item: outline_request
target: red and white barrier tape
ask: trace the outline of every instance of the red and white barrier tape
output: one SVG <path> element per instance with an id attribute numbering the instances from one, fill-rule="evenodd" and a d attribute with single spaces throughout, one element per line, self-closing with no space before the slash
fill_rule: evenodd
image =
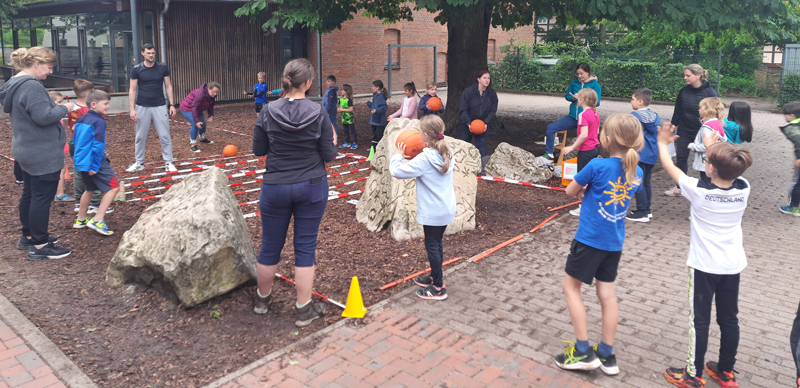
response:
<path id="1" fill-rule="evenodd" d="M 13 157 L 2 154 L 0 154 L 0 158 L 1 157 L 10 161 L 14 162 L 16 160 Z"/>
<path id="2" fill-rule="evenodd" d="M 181 162 L 206 158 L 213 158 L 221 156 L 223 156 L 222 154 L 218 154 L 216 155 L 203 156 L 199 157 L 185 158 L 173 160 L 173 163 L 177 162 Z M 156 164 L 162 164 L 166 163 L 162 159 L 162 161 L 147 162 L 143 164 L 145 165 Z M 252 155 L 252 150 L 248 150 L 250 151 L 243 151 L 239 154 L 245 154 Z M 234 156 L 237 157 L 241 157 L 239 156 Z"/>
<path id="3" fill-rule="evenodd" d="M 337 159 L 340 158 L 349 157 L 357 159 L 368 159 L 366 158 L 368 157 L 357 154 L 351 153 L 338 153 Z"/>
<path id="4" fill-rule="evenodd" d="M 350 165 L 358 164 L 368 162 L 370 162 L 365 159 L 359 159 L 359 160 L 352 162 L 336 165 L 326 167 L 326 169 L 332 169 L 349 166 Z"/>
<path id="5" fill-rule="evenodd" d="M 251 135 L 234 131 L 220 128 L 216 127 L 207 127 L 207 129 L 212 129 L 230 133 L 253 138 L 252 137 Z M 173 122 L 190 126 L 191 125 L 190 123 L 172 119 L 169 119 L 169 121 Z"/>
<path id="6" fill-rule="evenodd" d="M 327 175 L 327 177 L 334 177 L 338 176 L 345 175 L 358 172 L 370 170 L 371 168 L 372 167 L 368 167 L 366 168 L 365 168 L 354 170 L 338 173 Z"/>
<path id="7" fill-rule="evenodd" d="M 359 190 L 351 191 L 352 192 L 342 193 L 337 195 L 333 195 L 328 197 L 328 201 L 335 199 L 343 198 L 346 197 L 360 194 L 364 192 L 364 188 Z"/>
<path id="8" fill-rule="evenodd" d="M 329 187 L 328 189 L 330 190 L 336 188 L 354 184 L 365 180 L 369 178 L 367 177 L 364 177 L 349 181 Z"/>
<path id="9" fill-rule="evenodd" d="M 561 191 L 565 191 L 565 188 L 547 186 L 543 185 L 529 183 L 505 178 L 489 176 L 476 176 L 480 179 L 488 181 L 492 181 L 508 183 L 517 184 L 525 186 L 534 187 L 553 190 Z"/>
<path id="10" fill-rule="evenodd" d="M 265 158 L 252 159 L 248 160 L 243 160 L 236 162 L 227 163 L 223 163 L 211 166 L 201 166 L 193 168 L 180 170 L 172 172 L 161 172 L 126 178 L 126 180 L 132 180 L 148 178 L 159 176 L 162 176 L 178 174 L 186 172 L 202 171 L 214 167 L 225 167 L 237 165 L 253 163 L 266 160 L 266 156 Z"/>
<path id="11" fill-rule="evenodd" d="M 174 164 L 177 168 L 178 167 L 204 163 L 218 162 L 219 161 L 254 156 L 254 154 L 250 153 L 249 154 L 241 155 L 230 157 L 226 157 L 195 161 L 191 162 L 187 162 Z M 152 167 L 145 168 L 136 172 L 146 171 L 150 171 L 158 169 L 163 169 L 167 167 L 163 164 L 162 166 Z M 127 171 L 117 172 L 117 176 L 121 173 L 127 173 Z"/>
<path id="12" fill-rule="evenodd" d="M 331 299 L 317 292 L 312 290 L 312 293 L 317 296 L 343 309 L 347 309 L 345 305 L 341 303 Z M 295 284 L 296 283 L 292 280 L 277 273 L 276 272 L 275 276 L 287 281 L 291 283 L 291 284 Z"/>
<path id="13" fill-rule="evenodd" d="M 178 181 L 184 178 L 190 174 L 185 175 L 174 175 L 161 178 L 154 179 L 136 182 L 130 183 L 126 183 L 123 187 L 128 187 L 141 185 L 149 183 L 163 182 L 166 181 Z M 228 179 L 257 174 L 264 173 L 267 169 L 258 170 L 228 175 L 227 176 Z M 244 169 L 249 167 L 243 167 L 241 168 L 226 170 L 225 172 Z"/>

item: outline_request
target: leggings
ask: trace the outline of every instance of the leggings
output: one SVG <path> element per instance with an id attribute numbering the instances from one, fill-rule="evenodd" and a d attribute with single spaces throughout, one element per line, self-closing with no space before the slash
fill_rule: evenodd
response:
<path id="1" fill-rule="evenodd" d="M 433 226 L 423 225 L 425 245 L 431 271 L 431 277 L 434 285 L 439 288 L 443 287 L 443 273 L 442 271 L 443 255 L 442 241 L 446 226 Z"/>
<path id="2" fill-rule="evenodd" d="M 48 242 L 49 235 L 48 230 L 49 222 L 50 208 L 55 196 L 57 189 L 61 171 L 60 170 L 52 173 L 36 176 L 29 174 L 23 170 L 23 177 L 24 185 L 22 194 L 19 205 L 19 215 L 22 228 L 22 235 L 31 237 L 31 243 L 35 245 L 44 244 Z"/>

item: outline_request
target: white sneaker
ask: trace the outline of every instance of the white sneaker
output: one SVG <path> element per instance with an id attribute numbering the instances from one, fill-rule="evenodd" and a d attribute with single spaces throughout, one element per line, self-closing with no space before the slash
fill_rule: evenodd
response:
<path id="1" fill-rule="evenodd" d="M 144 165 L 140 164 L 137 162 L 136 162 L 132 164 L 125 170 L 128 172 L 133 172 L 140 171 L 144 169 Z"/>
<path id="2" fill-rule="evenodd" d="M 580 216 L 581 209 L 581 205 L 579 205 L 579 207 L 575 209 L 571 210 L 570 211 L 569 213 L 574 216 Z"/>
<path id="3" fill-rule="evenodd" d="M 170 172 L 174 172 L 178 171 L 176 167 L 172 164 L 174 163 L 167 163 L 166 166 L 166 171 Z"/>
<path id="4" fill-rule="evenodd" d="M 556 146 L 560 144 L 560 140 L 558 136 L 555 136 L 554 141 L 554 146 Z"/>
<path id="5" fill-rule="evenodd" d="M 673 187 L 663 193 L 667 196 L 674 197 L 682 196 L 681 195 L 681 190 L 677 186 L 673 186 Z"/>

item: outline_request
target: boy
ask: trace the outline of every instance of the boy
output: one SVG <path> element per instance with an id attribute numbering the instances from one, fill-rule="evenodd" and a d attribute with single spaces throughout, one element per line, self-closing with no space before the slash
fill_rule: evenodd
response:
<path id="1" fill-rule="evenodd" d="M 267 89 L 266 78 L 266 73 L 262 71 L 257 73 L 257 77 L 258 83 L 254 85 L 253 92 L 242 91 L 242 95 L 247 95 L 253 97 L 255 102 L 255 110 L 257 115 L 260 114 L 264 104 L 266 104 L 266 96 L 270 93 Z"/>
<path id="2" fill-rule="evenodd" d="M 800 208 L 797 207 L 800 205 L 800 102 L 792 102 L 787 104 L 783 108 L 783 113 L 787 124 L 779 128 L 783 133 L 794 145 L 795 159 L 793 162 L 794 170 L 794 178 L 789 190 L 789 205 L 783 205 L 779 207 L 779 210 L 784 213 L 796 216 L 800 216 Z"/>
<path id="3" fill-rule="evenodd" d="M 638 166 L 643 170 L 642 185 L 642 189 L 635 194 L 637 209 L 626 216 L 627 220 L 638 222 L 648 222 L 652 216 L 650 207 L 652 197 L 651 182 L 652 170 L 657 159 L 658 153 L 658 147 L 657 143 L 658 135 L 658 128 L 660 125 L 660 116 L 648 107 L 652 100 L 652 92 L 647 87 L 635 90 L 631 99 L 631 105 L 634 110 L 632 113 L 641 122 L 644 136 L 644 146 L 639 153 L 640 160 Z"/>
<path id="4" fill-rule="evenodd" d="M 82 174 L 86 189 L 80 199 L 80 208 L 73 228 L 83 228 L 87 226 L 106 236 L 113 234 L 104 220 L 106 210 L 119 190 L 119 185 L 115 177 L 115 173 L 105 153 L 106 133 L 106 123 L 102 115 L 107 114 L 111 97 L 104 91 L 94 90 L 89 93 L 86 99 L 87 104 L 90 110 L 87 114 L 77 120 L 73 137 L 75 145 L 74 168 Z M 90 200 L 97 189 L 103 193 L 101 202 L 93 219 L 86 219 Z"/>
<path id="5" fill-rule="evenodd" d="M 63 103 L 63 99 L 64 99 L 63 95 L 59 92 L 55 91 L 49 91 L 48 93 L 49 97 L 53 100 L 56 105 L 59 105 Z"/>
<path id="6" fill-rule="evenodd" d="M 68 113 L 68 119 L 67 126 L 73 138 L 70 141 L 70 155 L 73 159 L 73 165 L 75 164 L 74 155 L 74 126 L 77 120 L 89 111 L 86 101 L 87 95 L 96 88 L 90 81 L 83 79 L 76 79 L 73 84 L 73 90 L 77 99 L 76 106 L 78 108 Z M 73 190 L 75 198 L 80 199 L 85 190 L 82 174 L 76 173 L 73 178 Z M 92 196 L 88 211 L 90 215 L 96 213 L 102 198 L 102 193 L 97 192 Z M 78 212 L 80 208 L 79 202 L 74 205 L 74 211 Z M 113 207 L 109 207 L 105 213 L 113 212 Z"/>
<path id="7" fill-rule="evenodd" d="M 707 148 L 707 154 L 703 161 L 710 183 L 688 176 L 674 165 L 668 152 L 667 145 L 678 137 L 673 135 L 675 126 L 666 122 L 659 133 L 658 143 L 660 160 L 665 170 L 681 189 L 681 194 L 691 202 L 691 237 L 687 263 L 689 272 L 690 337 L 688 365 L 683 368 L 667 368 L 664 373 L 667 380 L 677 386 L 695 388 L 704 386 L 703 370 L 722 387 L 731 388 L 738 387 L 733 370 L 739 341 L 738 302 L 740 274 L 747 264 L 742 238 L 741 221 L 747 205 L 750 188 L 748 181 L 740 176 L 754 162 L 748 149 L 725 142 L 717 143 L 720 134 L 714 132 L 704 135 L 703 141 Z M 708 343 L 709 324 L 711 319 L 712 299 L 716 301 L 717 320 L 721 332 L 719 362 L 703 362 Z"/>
<path id="8" fill-rule="evenodd" d="M 327 89 L 324 94 L 322 100 L 322 105 L 328 113 L 330 120 L 334 127 L 335 133 L 339 134 L 336 118 L 338 103 L 338 97 L 337 97 L 339 88 L 335 86 L 336 82 L 336 77 L 333 75 L 328 75 L 325 82 Z"/>

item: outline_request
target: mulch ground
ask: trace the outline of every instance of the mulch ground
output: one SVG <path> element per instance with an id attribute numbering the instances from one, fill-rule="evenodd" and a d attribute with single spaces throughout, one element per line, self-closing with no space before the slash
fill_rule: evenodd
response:
<path id="1" fill-rule="evenodd" d="M 253 284 L 247 285 L 197 308 L 185 309 L 160 296 L 155 290 L 136 285 L 113 290 L 104 283 L 106 269 L 123 233 L 135 223 L 142 211 L 156 200 L 113 203 L 116 210 L 105 218 L 116 234 L 106 238 L 88 229 L 72 229 L 74 203 L 53 203 L 49 227 L 61 245 L 72 249 L 73 254 L 64 260 L 31 262 L 14 246 L 20 235 L 17 206 L 22 189 L 13 185 L 13 162 L 0 159 L 0 209 L 5 216 L 0 228 L 0 280 L 0 292 L 8 298 L 90 377 L 102 387 L 201 386 L 339 320 L 340 309 L 329 304 L 327 317 L 301 330 L 294 326 L 293 306 L 295 295 L 292 284 L 276 279 L 272 309 L 266 317 L 252 313 Z M 396 243 L 387 232 L 371 233 L 355 220 L 355 206 L 347 201 L 360 196 L 330 200 L 319 233 L 315 290 L 344 304 L 352 276 L 358 276 L 364 301 L 367 306 L 390 297 L 407 285 L 381 291 L 378 287 L 428 267 L 422 239 Z M 445 259 L 472 256 L 527 231 L 552 214 L 546 209 L 575 201 L 561 192 L 496 182 L 477 181 L 477 229 L 444 237 Z M 130 174 L 123 171 L 133 160 L 133 125 L 128 116 L 108 117 L 108 155 L 120 179 L 128 183 L 145 180 L 130 177 L 160 171 L 164 168 Z M 235 144 L 242 152 L 252 148 L 251 138 L 209 128 L 208 137 L 217 143 L 202 146 L 199 155 L 189 151 L 188 125 L 171 124 L 174 158 L 217 158 L 226 144 Z M 533 144 L 543 136 L 547 123 L 515 117 L 501 117 L 506 128 L 489 134 L 490 153 L 502 140 L 541 155 L 544 147 Z M 218 105 L 212 126 L 251 134 L 255 116 L 251 103 Z M 369 112 L 362 103 L 355 110 L 361 155 L 367 155 L 371 130 L 367 124 Z M 160 147 L 154 130 L 150 131 L 147 148 L 147 167 L 160 167 Z M 293 277 L 291 230 L 278 272 Z M 0 123 L 0 153 L 10 155 L 11 127 Z M 246 219 L 257 250 L 260 245 L 261 233 L 259 216 Z M 331 186 L 367 176 L 367 171 L 328 178 Z M 225 167 L 231 174 L 263 168 L 264 162 Z M 369 166 L 367 162 L 330 169 L 330 174 Z M 124 188 L 129 191 L 177 183 L 168 181 Z M 258 200 L 258 191 L 235 196 L 242 202 Z M 363 181 L 334 190 L 344 192 L 364 188 Z M 160 191 L 127 194 L 128 199 L 164 193 Z M 256 175 L 230 179 L 232 183 L 255 181 Z M 257 188 L 259 183 L 238 185 L 233 191 Z M 258 204 L 242 206 L 244 214 L 258 211 Z M 329 166 L 356 161 L 353 157 L 332 161 Z M 256 158 L 250 157 L 208 163 L 204 165 Z M 67 181 L 67 194 L 72 192 L 71 181 Z M 177 114 L 174 120 L 185 121 Z M 559 186 L 555 178 L 550 185 Z"/>

